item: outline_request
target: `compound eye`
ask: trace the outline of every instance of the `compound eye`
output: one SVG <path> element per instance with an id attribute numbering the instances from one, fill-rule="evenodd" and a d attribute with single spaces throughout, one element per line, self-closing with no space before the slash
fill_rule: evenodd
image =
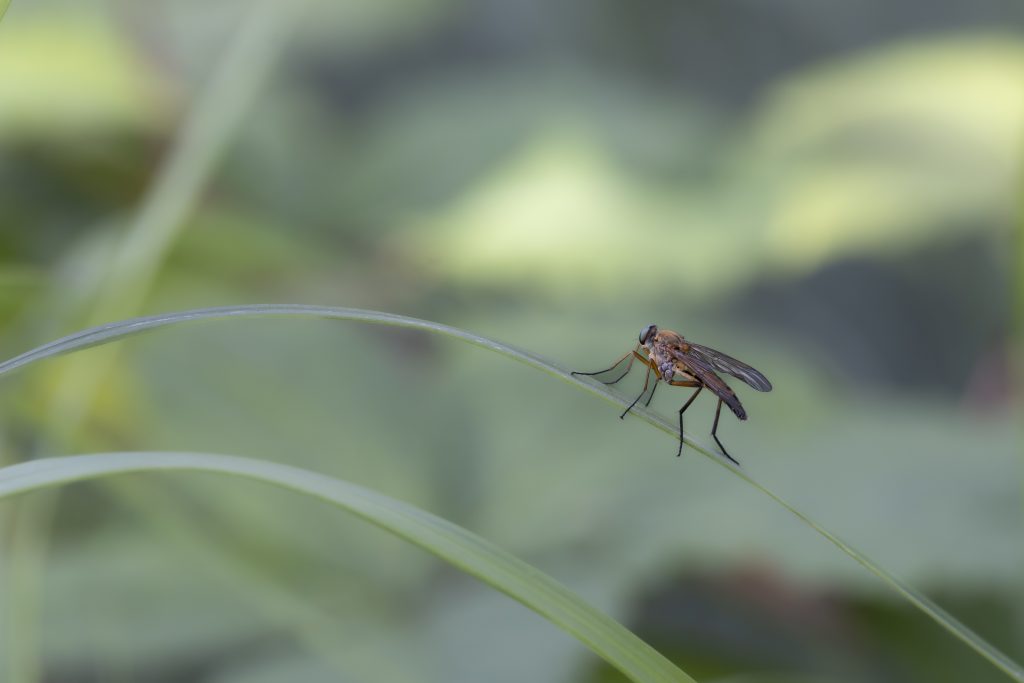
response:
<path id="1" fill-rule="evenodd" d="M 657 326 L 653 325 L 649 325 L 642 330 L 639 339 L 640 343 L 646 343 L 648 339 L 652 336 L 657 333 Z"/>

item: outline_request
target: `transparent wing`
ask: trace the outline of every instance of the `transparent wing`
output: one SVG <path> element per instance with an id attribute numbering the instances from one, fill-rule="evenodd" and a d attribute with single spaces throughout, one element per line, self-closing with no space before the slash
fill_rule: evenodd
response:
<path id="1" fill-rule="evenodd" d="M 688 372 L 696 377 L 710 390 L 717 396 L 723 400 L 739 419 L 744 420 L 748 417 L 738 398 L 731 388 L 717 375 L 713 366 L 699 355 L 685 352 L 679 348 L 672 348 L 673 356 Z"/>
<path id="2" fill-rule="evenodd" d="M 727 373 L 739 379 L 758 391 L 767 392 L 772 390 L 772 385 L 764 375 L 750 366 L 714 349 L 687 341 L 690 348 L 688 355 L 696 356 L 716 370 Z"/>

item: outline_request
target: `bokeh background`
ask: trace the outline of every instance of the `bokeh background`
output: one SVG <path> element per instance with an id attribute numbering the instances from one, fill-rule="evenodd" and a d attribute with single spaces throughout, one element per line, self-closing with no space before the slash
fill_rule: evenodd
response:
<path id="1" fill-rule="evenodd" d="M 504 0 L 405 0 L 269 3 L 252 0 L 16 0 L 0 24 L 0 353 L 5 358 L 90 323 L 193 307 L 272 301 L 363 307 L 434 319 L 535 351 L 571 369 L 607 367 L 651 321 L 752 363 L 776 384 L 770 395 L 736 387 L 751 416 L 744 424 L 723 416 L 721 439 L 755 477 L 930 596 L 1018 660 L 1024 656 L 1024 548 L 1019 404 L 1024 290 L 1024 7 L 996 0 L 627 2 Z M 27 369 L 0 382 L 0 458 L 7 464 L 34 457 L 108 450 L 195 450 L 267 458 L 346 478 L 433 511 L 488 538 L 553 575 L 619 619 L 701 681 L 1001 681 L 1001 674 L 752 487 L 690 450 L 677 460 L 672 439 L 586 393 L 499 356 L 449 340 L 369 325 L 307 320 L 246 320 L 179 327 Z M 620 681 L 583 646 L 517 604 L 406 545 L 318 503 L 245 482 L 180 475 L 128 478 L 0 503 L 1 680 L 17 683 Z M 705 438 L 715 405 L 707 399 L 688 412 L 688 431 Z M 672 416 L 687 390 L 659 391 L 654 406 Z"/>

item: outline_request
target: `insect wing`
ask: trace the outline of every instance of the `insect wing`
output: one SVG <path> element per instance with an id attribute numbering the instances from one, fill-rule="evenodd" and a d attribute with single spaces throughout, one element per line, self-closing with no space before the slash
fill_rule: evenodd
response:
<path id="1" fill-rule="evenodd" d="M 698 357 L 714 369 L 736 377 L 758 391 L 767 392 L 772 390 L 772 386 L 768 379 L 760 372 L 748 365 L 714 349 L 701 345 L 688 342 L 690 349 L 688 355 Z"/>
<path id="2" fill-rule="evenodd" d="M 735 414 L 741 419 L 746 419 L 746 413 L 733 390 L 717 375 L 713 366 L 699 355 L 685 352 L 681 349 L 676 348 L 672 351 L 675 358 L 685 371 L 697 377 L 707 388 L 724 401 Z"/>

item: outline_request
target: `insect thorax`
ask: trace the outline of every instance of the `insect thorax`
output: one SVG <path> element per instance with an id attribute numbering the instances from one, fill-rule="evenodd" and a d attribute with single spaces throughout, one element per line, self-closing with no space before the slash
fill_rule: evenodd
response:
<path id="1" fill-rule="evenodd" d="M 648 353 L 660 377 L 666 382 L 672 380 L 675 374 L 675 362 L 671 356 L 663 351 L 658 345 L 651 345 L 648 349 Z"/>
<path id="2" fill-rule="evenodd" d="M 676 371 L 675 364 L 672 360 L 666 359 L 658 364 L 658 370 L 663 380 L 667 382 L 672 380 Z"/>

